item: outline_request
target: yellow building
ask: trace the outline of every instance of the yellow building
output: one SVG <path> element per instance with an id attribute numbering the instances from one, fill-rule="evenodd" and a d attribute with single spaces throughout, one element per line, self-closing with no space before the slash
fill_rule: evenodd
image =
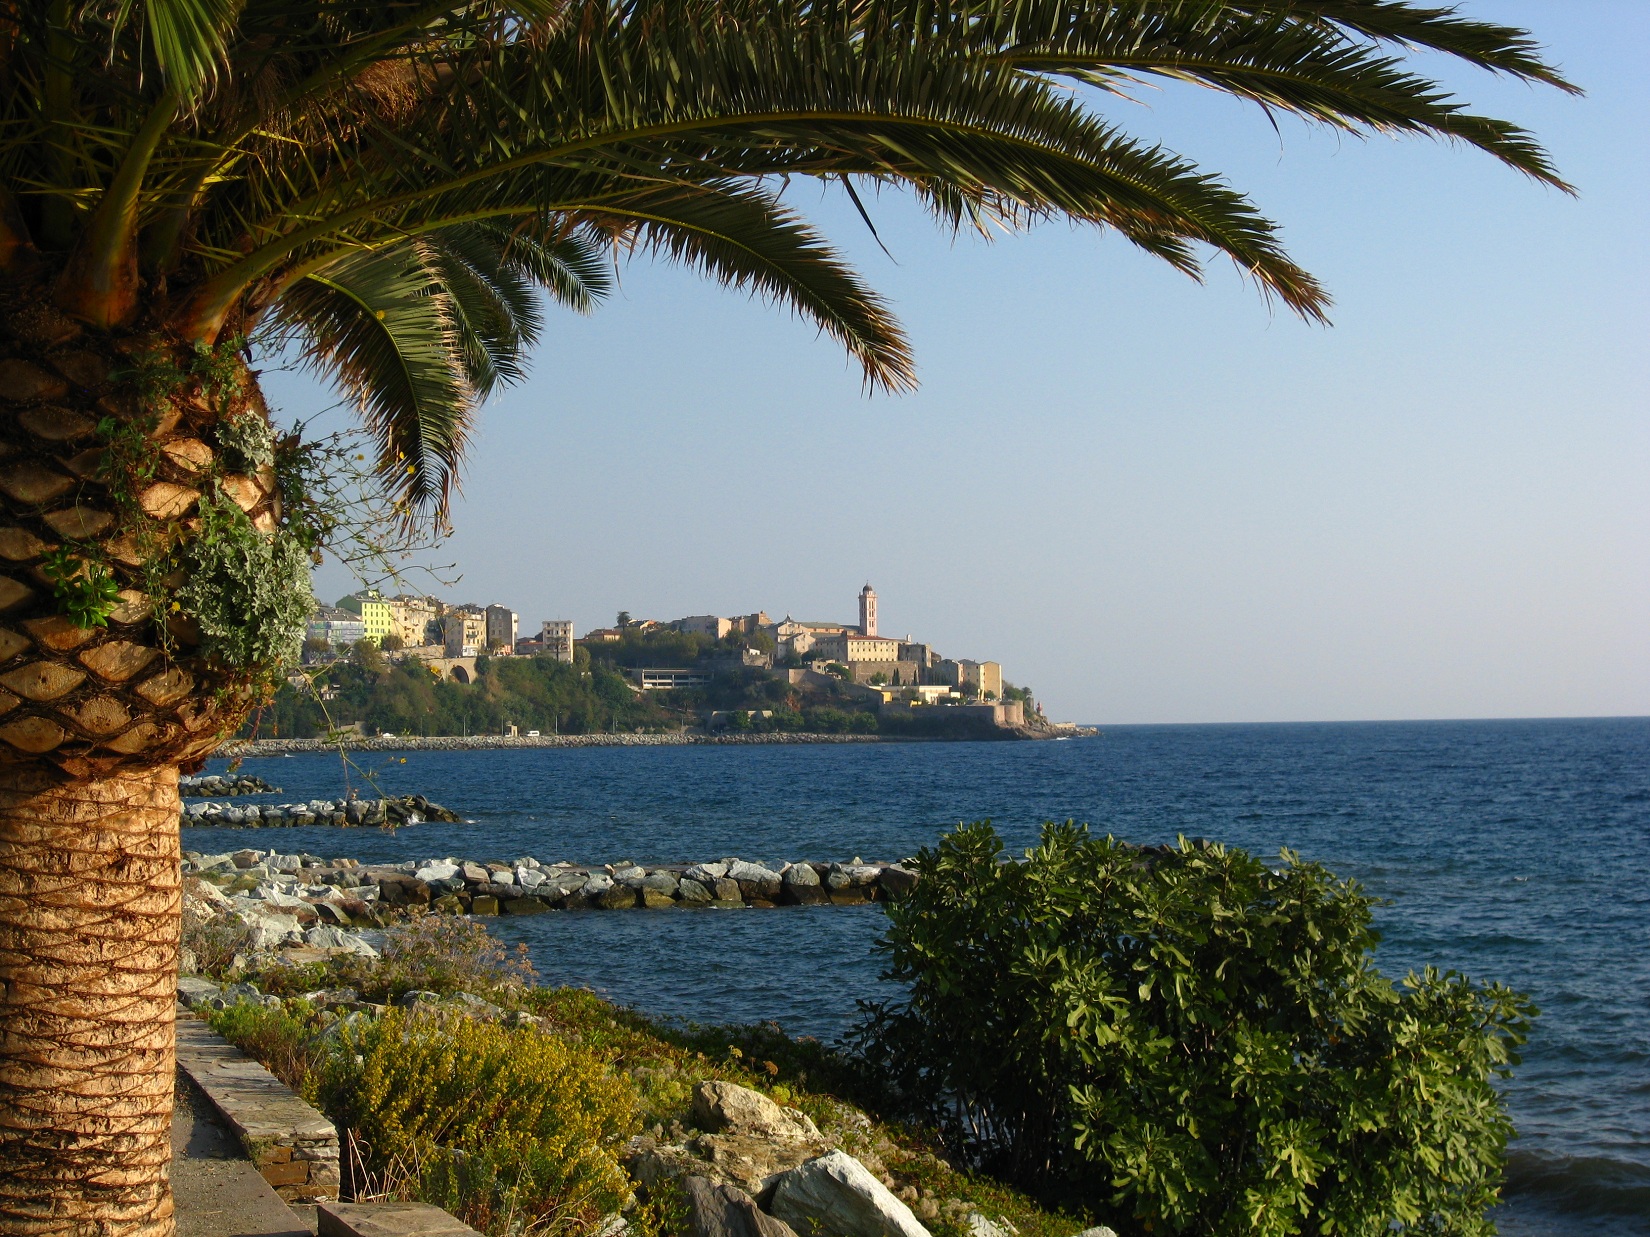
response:
<path id="1" fill-rule="evenodd" d="M 337 608 L 360 616 L 365 630 L 364 638 L 375 644 L 380 644 L 385 636 L 396 630 L 397 626 L 394 619 L 390 603 L 381 597 L 377 590 L 366 590 L 339 599 Z"/>

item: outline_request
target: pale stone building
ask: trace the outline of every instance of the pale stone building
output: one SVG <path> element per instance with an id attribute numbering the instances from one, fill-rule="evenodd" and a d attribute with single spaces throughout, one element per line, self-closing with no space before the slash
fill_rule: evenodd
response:
<path id="1" fill-rule="evenodd" d="M 541 623 L 540 642 L 544 652 L 565 663 L 572 663 L 574 656 L 573 624 L 571 620 L 546 620 Z"/>
<path id="2" fill-rule="evenodd" d="M 474 657 L 485 650 L 487 637 L 487 617 L 484 609 L 473 605 L 464 605 L 449 609 L 442 619 L 445 652 L 447 657 Z"/>

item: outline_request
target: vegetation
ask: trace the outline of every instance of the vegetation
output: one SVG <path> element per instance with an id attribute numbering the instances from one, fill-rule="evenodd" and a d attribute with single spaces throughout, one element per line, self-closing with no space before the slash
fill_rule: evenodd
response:
<path id="1" fill-rule="evenodd" d="M 1404 58 L 1430 52 L 1509 77 L 1571 89 L 1523 31 L 1405 2 L 999 2 L 848 4 L 794 0 L 51 0 L 0 2 L 0 328 L 8 409 L 49 404 L 85 421 L 117 408 L 105 455 L 140 437 L 154 449 L 253 458 L 233 423 L 267 413 L 239 339 L 305 362 L 348 395 L 375 444 L 375 489 L 398 522 L 441 527 L 478 405 L 521 375 L 544 325 L 543 297 L 584 312 L 612 290 L 611 254 L 652 253 L 789 308 L 841 343 L 874 388 L 900 391 L 915 381 L 911 347 L 885 303 L 781 195 L 796 176 L 841 186 L 863 210 L 859 189 L 908 188 L 946 232 L 1016 230 L 1057 218 L 1108 230 L 1194 278 L 1208 253 L 1224 254 L 1265 293 L 1311 321 L 1326 314 L 1327 291 L 1286 254 L 1275 226 L 1235 189 L 1161 146 L 1135 141 L 1101 114 L 1142 79 L 1195 82 L 1280 114 L 1355 132 L 1430 135 L 1477 148 L 1539 182 L 1565 187 L 1538 144 L 1512 124 L 1472 114 Z M 64 1228 L 151 1232 L 169 1225 L 166 1053 L 173 1015 L 150 977 L 170 968 L 177 910 L 157 900 L 173 816 L 130 783 L 202 757 L 254 702 L 248 686 L 271 677 L 287 641 L 272 629 L 239 643 L 224 620 L 245 588 L 260 622 L 286 614 L 291 555 L 254 556 L 241 529 L 202 561 L 226 597 L 191 593 L 189 614 L 161 604 L 155 588 L 199 530 L 193 484 L 157 493 L 118 470 L 83 482 L 115 508 L 96 548 L 63 532 L 67 508 L 17 501 L 10 518 L 40 545 L 24 575 L 67 544 L 88 565 L 110 545 L 111 573 L 152 602 L 128 634 L 171 655 L 195 617 L 204 651 L 176 650 L 189 691 L 162 718 L 133 674 L 120 747 L 61 725 L 55 702 L 23 701 L 8 715 L 4 782 L 25 843 L 7 850 L 0 928 L 12 960 L 0 1007 L 0 1070 L 30 1127 L 0 1163 L 0 1226 L 29 1227 L 46 1211 Z M 351 453 L 282 442 L 249 516 L 310 553 L 349 519 Z M 51 593 L 31 597 L 7 619 L 115 617 L 105 581 L 61 567 Z M 8 410 L 1 444 L 13 472 L 69 484 L 60 444 L 19 427 Z M 119 819 L 79 851 L 77 895 L 52 895 L 69 819 L 106 808 Z M 34 643 L 31 657 L 79 677 L 72 649 Z M 122 366 L 133 355 L 151 356 L 156 383 Z M 111 904 L 159 908 L 116 917 Z M 118 1094 L 122 1123 L 101 1116 Z"/>
<path id="2" fill-rule="evenodd" d="M 920 1129 L 865 1117 L 876 1110 L 882 1092 L 858 1062 L 812 1039 L 788 1037 L 774 1024 L 727 1027 L 658 1024 L 581 989 L 532 988 L 530 970 L 474 921 L 429 915 L 391 927 L 381 963 L 345 955 L 302 967 L 270 965 L 245 976 L 224 966 L 215 976 L 249 978 L 286 1001 L 277 1009 L 244 1001 L 211 1015 L 211 1025 L 324 1110 L 359 1142 L 368 1170 L 358 1183 L 393 1196 L 438 1202 L 491 1237 L 515 1237 L 522 1232 L 595 1233 L 600 1205 L 616 1211 L 611 1170 L 621 1134 L 639 1129 L 676 1138 L 691 1126 L 691 1088 L 705 1078 L 738 1082 L 805 1111 L 831 1140 L 862 1160 L 922 1212 L 935 1237 L 968 1237 L 971 1211 L 1008 1221 L 1022 1237 L 1069 1237 L 1088 1223 L 1088 1213 L 1045 1208 L 1025 1194 L 986 1176 L 956 1169 Z M 413 1015 L 392 1011 L 375 1019 L 327 1010 L 304 995 L 346 987 L 379 1004 L 411 990 L 483 997 L 506 1013 L 490 1026 L 453 1016 L 458 1003 Z M 689 1230 L 674 1191 L 652 1190 L 626 1215 L 638 1237 L 678 1237 Z"/>
<path id="3" fill-rule="evenodd" d="M 359 724 L 365 732 L 422 735 L 501 733 L 510 725 L 565 735 L 699 726 L 706 709 L 745 711 L 745 730 L 820 733 L 874 733 L 880 728 L 876 713 L 838 689 L 796 689 L 767 671 L 739 668 L 718 673 L 709 687 L 638 693 L 615 663 L 580 655 L 574 663 L 562 663 L 549 656 L 477 658 L 475 681 L 467 685 L 436 677 L 421 661 L 389 662 L 370 642 L 362 641 L 345 660 L 321 667 L 302 691 L 287 684 L 249 724 L 246 732 L 262 736 L 315 737 L 338 727 Z M 772 712 L 772 717 L 751 717 L 752 712 Z"/>
<path id="4" fill-rule="evenodd" d="M 888 976 L 908 985 L 908 999 L 869 1008 L 858 1042 L 909 1118 L 932 1124 L 966 1161 L 1049 1196 L 1081 1199 L 1126 1231 L 1223 1237 L 1275 1237 L 1306 1231 L 1353 1235 L 1494 1233 L 1484 1210 L 1496 1201 L 1511 1124 L 1493 1084 L 1516 1064 L 1534 1008 L 1511 989 L 1429 970 L 1395 983 L 1375 971 L 1371 897 L 1286 851 L 1277 870 L 1240 851 L 1202 842 L 1147 852 L 1069 825 L 1048 825 L 1024 863 L 1008 863 L 1000 839 L 987 824 L 961 828 L 916 859 L 922 879 L 911 894 L 888 905 Z"/>

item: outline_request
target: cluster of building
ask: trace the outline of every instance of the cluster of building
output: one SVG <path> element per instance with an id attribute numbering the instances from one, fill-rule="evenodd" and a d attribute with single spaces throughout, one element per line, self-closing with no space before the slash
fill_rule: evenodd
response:
<path id="1" fill-rule="evenodd" d="M 376 590 L 363 590 L 340 599 L 335 607 L 320 607 L 310 620 L 306 631 L 312 653 L 342 652 L 363 639 L 381 648 L 398 650 L 402 655 L 432 660 L 470 658 L 483 654 L 547 653 L 561 661 L 572 663 L 574 638 L 572 620 L 546 620 L 537 636 L 521 638 L 517 613 L 504 605 L 447 604 L 435 597 L 410 595 L 386 597 Z"/>
<path id="2" fill-rule="evenodd" d="M 740 666 L 772 668 L 777 664 L 825 666 L 840 679 L 927 703 L 958 699 L 1001 700 L 1003 691 L 1002 668 L 997 662 L 945 658 L 927 643 L 878 633 L 877 594 L 868 582 L 859 594 L 858 623 L 771 620 L 764 611 L 733 617 L 698 615 L 665 621 L 644 619 L 587 631 L 580 641 L 589 644 L 622 641 L 626 636 L 668 629 L 720 641 L 763 633 L 772 639 L 772 649 L 743 648 L 736 660 Z M 503 605 L 447 604 L 431 596 L 384 596 L 374 589 L 342 597 L 335 607 L 322 607 L 309 622 L 310 653 L 317 656 L 347 650 L 363 639 L 404 655 L 433 661 L 471 659 L 479 655 L 546 654 L 564 662 L 573 662 L 575 638 L 571 620 L 545 620 L 537 635 L 522 637 L 516 612 Z M 709 680 L 708 667 L 637 668 L 630 672 L 637 688 L 649 690 L 702 686 Z"/>

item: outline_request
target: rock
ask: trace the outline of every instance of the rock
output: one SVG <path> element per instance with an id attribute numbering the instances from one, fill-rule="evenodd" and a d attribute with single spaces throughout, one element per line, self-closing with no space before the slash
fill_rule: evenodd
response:
<path id="1" fill-rule="evenodd" d="M 780 901 L 790 905 L 822 905 L 831 903 L 830 893 L 820 885 L 787 885 L 781 890 Z"/>
<path id="2" fill-rule="evenodd" d="M 336 926 L 319 926 L 309 929 L 304 935 L 304 942 L 313 948 L 326 949 L 348 949 L 350 945 L 350 936 Z"/>
<path id="3" fill-rule="evenodd" d="M 877 879 L 877 884 L 890 894 L 899 894 L 907 892 L 916 886 L 919 878 L 917 874 L 899 865 L 892 865 L 882 869 Z"/>
<path id="4" fill-rule="evenodd" d="M 724 1081 L 703 1081 L 695 1088 L 692 1106 L 694 1118 L 702 1128 L 714 1132 L 725 1132 L 786 1142 L 819 1141 L 821 1136 L 811 1119 L 797 1110 L 784 1108 L 768 1097 L 752 1089 Z"/>
<path id="5" fill-rule="evenodd" d="M 699 881 L 691 878 L 683 878 L 679 884 L 679 892 L 680 902 L 684 905 L 701 905 L 710 902 L 713 896 L 712 891 Z"/>
<path id="6" fill-rule="evenodd" d="M 851 864 L 833 865 L 834 869 L 840 870 L 848 879 L 851 886 L 867 886 L 875 884 L 882 869 L 875 865 L 864 864 L 857 861 Z"/>
<path id="7" fill-rule="evenodd" d="M 712 863 L 708 864 L 697 864 L 687 869 L 684 876 L 700 882 L 710 886 L 727 875 L 728 871 L 728 865 L 721 863 Z"/>
<path id="8" fill-rule="evenodd" d="M 1012 1237 L 1010 1230 L 1002 1224 L 993 1221 L 979 1212 L 969 1212 L 964 1219 L 964 1228 L 970 1237 Z"/>
<path id="9" fill-rule="evenodd" d="M 637 891 L 642 888 L 647 875 L 645 869 L 633 865 L 616 869 L 612 874 L 612 878 L 615 883 Z"/>
<path id="10" fill-rule="evenodd" d="M 623 909 L 635 907 L 638 902 L 638 889 L 622 884 L 614 884 L 605 890 L 591 898 L 593 904 L 604 909 Z M 588 885 L 586 891 L 588 897 Z"/>
<path id="11" fill-rule="evenodd" d="M 775 1184 L 769 1210 L 803 1237 L 929 1237 L 929 1233 L 904 1202 L 898 1199 L 855 1158 L 835 1149 L 781 1175 Z"/>
<path id="12" fill-rule="evenodd" d="M 544 874 L 533 868 L 521 867 L 516 870 L 515 874 L 516 882 L 524 889 L 530 892 L 547 882 Z"/>
<path id="13" fill-rule="evenodd" d="M 297 943 L 303 940 L 298 920 L 295 916 L 276 913 L 251 915 L 247 919 L 250 939 L 249 944 L 254 952 L 268 952 L 288 943 Z"/>
<path id="14" fill-rule="evenodd" d="M 231 859 L 235 867 L 239 869 L 249 868 L 258 863 L 262 857 L 262 853 L 256 850 L 244 849 L 232 854 Z"/>
<path id="15" fill-rule="evenodd" d="M 758 897 L 771 900 L 777 897 L 783 884 L 780 874 L 760 865 L 743 861 L 736 861 L 729 865 L 727 877 L 737 882 L 745 897 Z"/>
<path id="16" fill-rule="evenodd" d="M 665 870 L 657 870 L 648 873 L 642 883 L 643 889 L 657 891 L 672 897 L 677 893 L 680 883 L 675 874 Z"/>
<path id="17" fill-rule="evenodd" d="M 749 1194 L 732 1186 L 716 1184 L 701 1176 L 689 1176 L 683 1184 L 689 1207 L 692 1237 L 795 1237 L 794 1231 L 784 1222 L 761 1211 Z"/>
<path id="18" fill-rule="evenodd" d="M 454 893 L 447 893 L 435 899 L 431 905 L 431 909 L 438 913 L 454 915 L 465 914 L 467 909 L 464 900 Z"/>
<path id="19" fill-rule="evenodd" d="M 781 875 L 785 886 L 805 886 L 818 887 L 820 883 L 819 875 L 809 863 L 794 863 L 788 865 Z"/>
<path id="20" fill-rule="evenodd" d="M 207 999 L 219 995 L 221 991 L 219 985 L 209 980 L 194 975 L 184 975 L 179 978 L 177 986 L 179 1000 L 191 1009 L 201 1008 Z"/>
<path id="21" fill-rule="evenodd" d="M 441 861 L 434 861 L 415 870 L 413 874 L 416 880 L 427 882 L 449 879 L 459 874 L 459 869 L 457 865 L 449 862 Z"/>
<path id="22" fill-rule="evenodd" d="M 584 882 L 582 886 L 582 892 L 587 898 L 594 899 L 605 893 L 613 888 L 613 879 L 605 873 L 598 872 L 590 875 Z"/>
<path id="23" fill-rule="evenodd" d="M 500 913 L 500 902 L 496 897 L 488 895 L 478 895 L 472 899 L 470 910 L 471 915 L 496 915 Z"/>
<path id="24" fill-rule="evenodd" d="M 511 915 L 523 915 L 540 913 L 549 909 L 549 905 L 540 898 L 528 897 L 510 899 L 499 904 L 500 913 Z"/>
<path id="25" fill-rule="evenodd" d="M 676 900 L 669 894 L 653 888 L 644 887 L 641 890 L 641 905 L 646 908 L 653 909 L 673 908 L 677 905 Z"/>
<path id="26" fill-rule="evenodd" d="M 393 1002 L 396 1006 L 409 1009 L 423 1007 L 430 1007 L 439 1005 L 441 998 L 439 993 L 429 990 L 411 990 L 404 993 Z"/>
<path id="27" fill-rule="evenodd" d="M 492 876 L 488 869 L 476 863 L 466 862 L 461 867 L 461 873 L 466 882 L 475 883 L 487 883 L 492 880 Z"/>
<path id="28" fill-rule="evenodd" d="M 1096 1226 L 1083 1230 L 1074 1237 L 1118 1237 L 1117 1232 L 1108 1226 Z"/>
<path id="29" fill-rule="evenodd" d="M 736 881 L 724 877 L 714 882 L 713 891 L 715 900 L 724 903 L 742 903 L 743 895 L 740 886 Z"/>
<path id="30" fill-rule="evenodd" d="M 857 905 L 869 903 L 874 900 L 873 888 L 864 886 L 850 886 L 841 888 L 831 888 L 828 892 L 830 902 L 834 905 Z"/>

